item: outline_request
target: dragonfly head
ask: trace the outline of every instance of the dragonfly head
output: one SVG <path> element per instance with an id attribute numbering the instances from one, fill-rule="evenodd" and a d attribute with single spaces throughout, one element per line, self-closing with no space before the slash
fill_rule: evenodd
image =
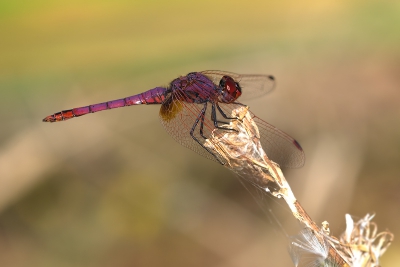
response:
<path id="1" fill-rule="evenodd" d="M 235 80 L 231 77 L 226 75 L 221 78 L 219 86 L 220 86 L 221 91 L 221 95 L 219 96 L 219 100 L 224 103 L 230 103 L 235 101 L 242 93 L 239 83 L 235 82 Z"/>

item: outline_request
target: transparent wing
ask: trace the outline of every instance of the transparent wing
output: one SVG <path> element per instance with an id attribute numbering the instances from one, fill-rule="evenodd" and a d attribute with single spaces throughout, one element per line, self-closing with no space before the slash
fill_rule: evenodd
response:
<path id="1" fill-rule="evenodd" d="M 269 159 L 279 164 L 281 167 L 294 168 L 302 167 L 305 162 L 305 155 L 303 150 L 298 142 L 293 138 L 284 132 L 279 129 L 256 116 L 255 114 L 249 111 L 251 113 L 252 117 L 258 128 L 260 135 L 260 141 L 263 148 Z M 220 102 L 220 106 L 226 114 L 230 114 L 231 110 L 238 107 L 238 104 L 221 104 Z"/>
<path id="2" fill-rule="evenodd" d="M 211 118 L 211 103 L 197 104 L 179 100 L 184 99 L 182 91 L 175 91 L 163 104 L 160 111 L 161 122 L 168 133 L 179 143 L 205 157 L 220 163 L 224 163 L 223 157 L 210 153 L 203 145 L 205 141 L 215 129 L 215 125 Z M 303 150 L 296 140 L 277 128 L 259 118 L 252 113 L 253 119 L 259 128 L 260 136 L 260 140 L 264 150 L 270 159 L 277 163 L 282 167 L 294 168 L 303 166 L 305 161 L 305 156 Z M 223 112 L 229 116 L 234 108 L 238 108 L 239 104 L 228 104 L 218 103 Z M 220 112 L 217 109 L 216 113 L 219 126 L 225 122 L 229 124 L 229 120 L 223 118 Z M 203 124 L 203 137 L 200 131 L 201 123 Z M 201 115 L 205 108 L 207 109 L 203 116 Z M 194 138 L 190 135 L 193 129 Z M 217 131 L 226 131 L 218 129 Z"/>
<path id="3" fill-rule="evenodd" d="M 239 83 L 242 89 L 242 95 L 239 99 L 244 100 L 249 99 L 261 96 L 273 90 L 275 86 L 275 78 L 271 75 L 246 74 L 238 74 L 230 72 L 225 71 L 211 70 L 210 70 L 200 72 L 205 75 L 212 80 L 214 84 L 219 85 L 220 79 L 225 75 L 232 77 L 235 81 Z"/>
<path id="4" fill-rule="evenodd" d="M 159 113 L 161 122 L 165 129 L 178 143 L 211 160 L 224 164 L 225 160 L 218 155 L 215 155 L 209 152 L 206 148 L 201 145 L 205 143 L 205 137 L 209 137 L 211 133 L 215 128 L 213 121 L 211 119 L 211 104 L 206 102 L 203 104 L 190 103 L 183 101 L 181 101 L 183 92 L 177 90 L 163 103 Z M 206 105 L 207 107 L 203 120 L 202 112 Z M 200 133 L 201 124 L 203 124 L 203 131 L 202 129 L 203 137 Z M 191 134 L 193 128 L 193 138 Z"/>
<path id="5" fill-rule="evenodd" d="M 293 168 L 298 168 L 303 166 L 305 162 L 305 155 L 303 150 L 298 142 L 287 134 L 270 124 L 257 117 L 253 118 L 259 129 L 261 137 L 261 143 L 263 148 L 270 159 L 277 163 L 282 167 Z"/>

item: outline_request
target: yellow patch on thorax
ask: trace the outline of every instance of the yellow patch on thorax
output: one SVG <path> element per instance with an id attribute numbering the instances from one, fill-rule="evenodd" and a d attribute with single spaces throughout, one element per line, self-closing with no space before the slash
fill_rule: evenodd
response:
<path id="1" fill-rule="evenodd" d="M 159 114 L 164 121 L 169 121 L 175 118 L 176 115 L 182 110 L 183 106 L 182 102 L 178 100 L 174 99 L 171 98 L 171 99 L 166 100 L 161 106 Z"/>

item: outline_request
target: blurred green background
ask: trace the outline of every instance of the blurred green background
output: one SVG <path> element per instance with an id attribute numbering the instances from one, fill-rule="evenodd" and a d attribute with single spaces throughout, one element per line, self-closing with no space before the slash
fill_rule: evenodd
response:
<path id="1" fill-rule="evenodd" d="M 267 96 L 246 103 L 260 117 L 294 136 L 303 146 L 307 158 L 305 168 L 285 172 L 297 197 L 317 223 L 328 220 L 333 234 L 337 236 L 345 229 L 344 216 L 346 212 L 360 217 L 374 212 L 380 230 L 389 229 L 399 237 L 400 231 L 400 1 L 181 1 L 130 1 L 122 0 L 84 1 L 14 0 L 0 3 L 0 266 L 219 266 L 292 266 L 285 244 L 232 172 L 175 143 L 163 129 L 158 120 L 158 106 L 139 106 L 93 114 L 63 123 L 47 124 L 41 122 L 42 117 L 61 110 L 128 96 L 169 82 L 176 77 L 192 71 L 218 69 L 241 73 L 271 73 L 277 78 L 277 88 Z M 382 266 L 396 266 L 400 263 L 399 244 L 396 240 L 382 259 Z M 291 216 L 282 205 L 277 212 L 286 211 L 280 222 L 285 226 Z"/>

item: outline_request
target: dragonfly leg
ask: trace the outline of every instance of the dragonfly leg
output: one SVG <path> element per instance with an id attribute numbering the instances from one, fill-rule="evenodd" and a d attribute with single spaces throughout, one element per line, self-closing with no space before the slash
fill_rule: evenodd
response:
<path id="1" fill-rule="evenodd" d="M 206 102 L 198 117 L 196 119 L 194 123 L 190 132 L 191 137 L 202 147 L 208 152 L 212 155 L 213 155 L 216 160 L 222 165 L 226 164 L 220 160 L 214 152 L 213 152 L 208 148 L 201 142 L 195 137 L 194 132 L 200 120 L 200 134 L 204 139 L 208 139 L 204 136 L 203 131 L 203 129 L 205 113 L 207 108 L 207 102 Z"/>
<path id="2" fill-rule="evenodd" d="M 212 102 L 212 107 L 211 118 L 214 123 L 215 128 L 223 130 L 227 130 L 239 132 L 236 130 L 225 126 L 219 126 L 218 123 L 224 123 L 224 125 L 228 125 L 227 123 L 218 121 L 217 118 L 216 114 L 216 110 L 215 106 L 217 106 L 218 110 L 220 111 L 222 116 L 227 119 L 239 119 L 237 118 L 229 118 L 220 108 L 217 104 L 213 103 Z"/>
<path id="3" fill-rule="evenodd" d="M 235 104 L 246 107 L 248 105 L 243 104 L 239 102 L 232 102 L 232 104 Z"/>
<path id="4" fill-rule="evenodd" d="M 217 102 L 216 104 L 215 104 L 217 108 L 220 113 L 225 119 L 231 119 L 229 120 L 238 119 L 240 118 L 236 117 L 230 117 L 225 114 L 225 113 L 218 104 Z"/>
<path id="5" fill-rule="evenodd" d="M 204 125 L 204 120 L 207 107 L 207 103 L 206 102 L 201 112 L 200 123 L 200 127 L 199 131 L 201 136 L 205 139 L 207 139 L 204 135 L 203 131 Z M 196 123 L 198 123 L 197 121 Z"/>

